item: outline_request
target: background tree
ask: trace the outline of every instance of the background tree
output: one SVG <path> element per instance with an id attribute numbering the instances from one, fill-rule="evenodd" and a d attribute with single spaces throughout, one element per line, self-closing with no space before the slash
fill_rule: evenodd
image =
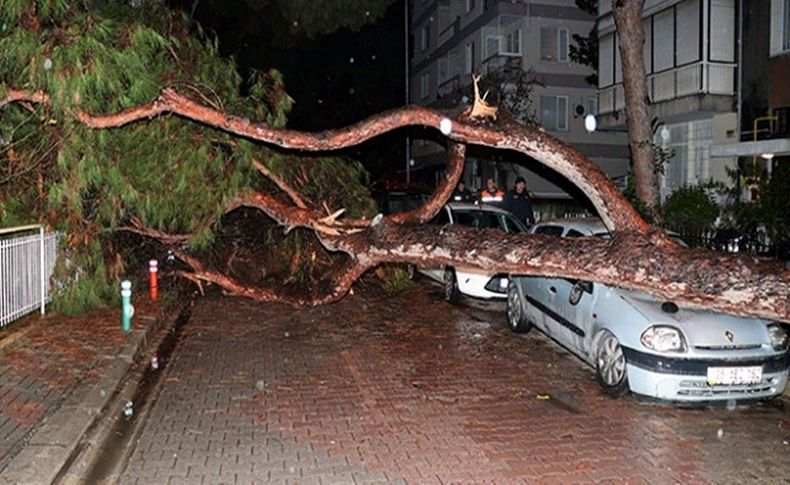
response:
<path id="1" fill-rule="evenodd" d="M 594 23 L 590 31 L 586 36 L 579 34 L 572 34 L 572 42 L 569 48 L 569 53 L 571 60 L 577 63 L 588 66 L 594 71 L 584 78 L 588 83 L 597 88 L 598 84 L 598 42 L 597 23 Z M 576 0 L 576 6 L 583 11 L 589 14 L 594 18 L 597 17 L 598 9 L 598 0 Z"/>

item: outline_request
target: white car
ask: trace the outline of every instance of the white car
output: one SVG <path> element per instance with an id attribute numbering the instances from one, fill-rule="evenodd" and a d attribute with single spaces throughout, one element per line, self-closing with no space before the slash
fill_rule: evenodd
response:
<path id="1" fill-rule="evenodd" d="M 462 295 L 485 299 L 505 298 L 508 281 L 507 274 L 492 274 L 481 270 L 470 268 L 437 267 L 417 268 L 410 266 L 410 271 L 416 271 L 442 284 L 444 289 L 444 296 L 446 300 L 455 303 L 459 302 Z M 470 227 L 481 228 L 496 228 L 506 233 L 519 232 L 527 232 L 527 227 L 508 211 L 492 206 L 464 203 L 449 203 L 428 223 L 443 226 L 450 224 L 457 224 Z"/>
<path id="2" fill-rule="evenodd" d="M 686 402 L 769 398 L 782 394 L 787 384 L 790 361 L 787 333 L 779 323 L 761 319 L 743 318 L 725 314 L 679 308 L 675 303 L 661 301 L 643 292 L 631 291 L 598 283 L 557 278 L 513 276 L 508 287 L 507 313 L 509 327 L 516 332 L 525 332 L 534 326 L 595 368 L 599 384 L 609 395 L 618 396 L 628 392 L 661 399 Z M 544 220 L 532 227 L 531 233 L 563 237 L 610 236 L 600 218 Z"/>

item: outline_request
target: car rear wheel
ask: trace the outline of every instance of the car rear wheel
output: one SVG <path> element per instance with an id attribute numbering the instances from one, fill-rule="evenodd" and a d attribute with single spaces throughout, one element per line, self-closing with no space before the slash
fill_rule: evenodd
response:
<path id="1" fill-rule="evenodd" d="M 627 393 L 629 389 L 626 368 L 626 361 L 621 347 L 616 337 L 608 331 L 605 331 L 598 341 L 596 353 L 596 373 L 598 382 L 606 393 L 614 397 L 619 397 Z"/>
<path id="2" fill-rule="evenodd" d="M 461 295 L 454 270 L 451 268 L 446 268 L 444 272 L 443 279 L 444 296 L 446 301 L 453 303 L 457 303 L 461 300 Z"/>
<path id="3" fill-rule="evenodd" d="M 511 279 L 507 288 L 507 311 L 508 325 L 511 330 L 516 333 L 525 333 L 531 330 L 532 326 L 527 317 L 525 312 L 524 303 L 521 298 L 515 283 Z"/>

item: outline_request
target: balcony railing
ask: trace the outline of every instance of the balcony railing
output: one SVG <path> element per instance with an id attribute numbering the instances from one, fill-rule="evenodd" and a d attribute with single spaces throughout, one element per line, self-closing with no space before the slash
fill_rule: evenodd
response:
<path id="1" fill-rule="evenodd" d="M 735 95 L 735 64 L 705 63 L 697 63 L 654 74 L 648 76 L 648 94 L 652 103 L 661 102 L 696 94 Z M 599 90 L 599 113 L 604 114 L 622 110 L 625 104 L 622 83 Z"/>
<path id="2" fill-rule="evenodd" d="M 507 68 L 517 68 L 520 66 L 520 62 L 522 55 L 519 53 L 515 53 L 500 52 L 491 55 L 482 61 L 485 67 L 486 73 L 490 73 L 506 69 Z"/>
<path id="3" fill-rule="evenodd" d="M 455 75 L 440 83 L 437 89 L 437 98 L 441 98 L 455 92 L 459 89 L 460 85 L 460 78 L 459 74 L 455 74 Z"/>
<path id="4" fill-rule="evenodd" d="M 439 33 L 438 40 L 438 45 L 440 46 L 455 36 L 460 30 L 460 17 L 456 17 L 455 20 L 446 27 Z"/>

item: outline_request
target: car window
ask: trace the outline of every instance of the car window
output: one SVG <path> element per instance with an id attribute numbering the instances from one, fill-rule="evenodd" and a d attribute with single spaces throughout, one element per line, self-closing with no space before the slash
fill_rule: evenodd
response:
<path id="1" fill-rule="evenodd" d="M 585 235 L 584 234 L 574 229 L 569 229 L 565 236 L 566 237 L 582 237 Z"/>
<path id="2" fill-rule="evenodd" d="M 514 233 L 527 232 L 526 226 L 518 220 L 512 216 L 507 214 L 500 214 L 499 217 L 501 227 L 505 232 L 510 233 Z"/>
<path id="3" fill-rule="evenodd" d="M 506 232 L 510 231 L 509 226 L 505 227 L 499 214 L 491 211 L 473 210 L 454 210 L 453 215 L 454 223 L 460 225 L 477 228 L 490 228 L 502 230 Z"/>
<path id="4" fill-rule="evenodd" d="M 449 223 L 450 221 L 447 209 L 443 207 L 438 214 L 434 218 L 429 221 L 429 224 L 441 225 L 443 226 Z"/>
<path id="5" fill-rule="evenodd" d="M 547 225 L 539 227 L 535 230 L 535 234 L 547 235 L 554 236 L 560 236 L 564 229 L 560 226 Z"/>
<path id="6" fill-rule="evenodd" d="M 476 220 L 473 214 L 467 211 L 454 211 L 453 214 L 454 223 L 459 225 L 471 227 L 476 227 Z"/>
<path id="7" fill-rule="evenodd" d="M 481 212 L 483 211 L 475 213 L 475 217 L 477 222 L 477 228 L 491 228 L 498 229 L 502 230 L 502 228 L 496 214 L 492 212 Z"/>

